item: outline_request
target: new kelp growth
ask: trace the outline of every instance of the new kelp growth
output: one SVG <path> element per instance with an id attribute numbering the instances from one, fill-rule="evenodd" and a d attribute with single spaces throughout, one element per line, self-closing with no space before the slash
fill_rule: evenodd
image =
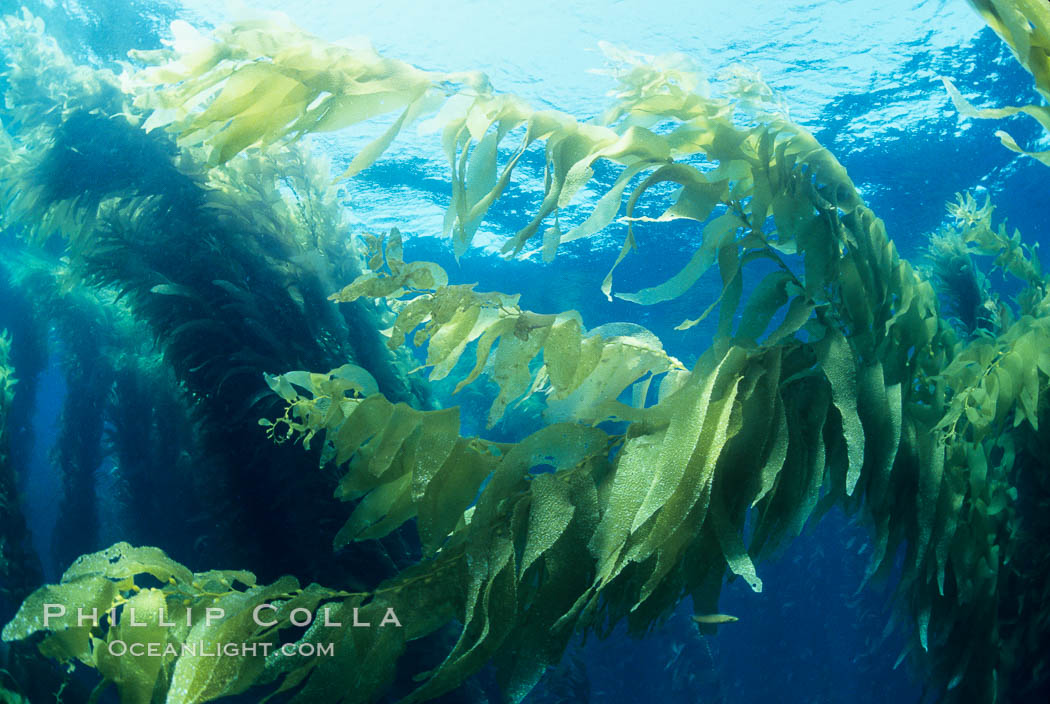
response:
<path id="1" fill-rule="evenodd" d="M 961 331 L 967 335 L 1001 332 L 1020 316 L 1037 316 L 1047 293 L 1036 243 L 1030 247 L 1023 244 L 1020 232 L 1008 233 L 1005 221 L 993 226 L 994 207 L 987 196 L 983 205 L 979 205 L 972 194 L 957 194 L 955 202 L 948 204 L 947 210 L 952 221 L 931 235 L 928 253 L 930 273 L 942 295 L 949 316 L 961 325 Z M 989 279 L 995 272 L 1002 278 L 1012 278 L 1022 287 L 1013 307 L 1000 299 Z M 990 270 L 987 275 L 980 264 L 992 257 Z"/>
<path id="2" fill-rule="evenodd" d="M 81 559 L 104 569 L 82 574 L 76 564 L 59 585 L 36 592 L 3 634 L 6 640 L 49 629 L 44 652 L 92 665 L 130 701 L 202 702 L 264 684 L 295 702 L 374 701 L 391 691 L 406 701 L 424 701 L 452 690 L 493 662 L 507 699 L 520 701 L 579 631 L 607 632 L 622 619 L 638 635 L 665 617 L 689 594 L 699 615 L 715 613 L 723 580 L 737 576 L 761 592 L 757 562 L 836 504 L 864 518 L 873 531 L 874 555 L 865 580 L 893 572 L 895 555 L 903 556 L 897 587 L 898 622 L 908 637 L 907 651 L 948 701 L 990 702 L 1044 681 L 1045 662 L 1023 646 L 1046 633 L 1044 606 L 1034 597 L 1038 560 L 1015 563 L 1026 527 L 1016 487 L 1025 473 L 1044 470 L 1037 431 L 1048 407 L 1050 304 L 1037 260 L 967 200 L 958 203 L 955 237 L 1021 278 L 1024 291 L 1012 316 L 1000 315 L 974 340 L 961 340 L 940 314 L 932 285 L 902 259 L 838 161 L 789 118 L 758 78 L 739 72 L 717 97 L 679 56 L 660 59 L 609 49 L 618 85 L 611 108 L 589 124 L 496 92 L 481 74 L 428 74 L 365 49 L 329 45 L 273 20 L 257 19 L 223 27 L 211 39 L 178 22 L 172 49 L 138 56 L 154 66 L 128 79 L 145 129 L 165 127 L 186 155 L 198 154 L 198 178 L 259 174 L 260 190 L 280 172 L 260 166 L 285 141 L 398 110 L 394 124 L 352 161 L 346 176 L 368 167 L 406 125 L 431 107 L 452 169 L 452 200 L 444 223 L 457 256 L 466 252 L 479 225 L 530 147 L 544 149 L 544 196 L 536 214 L 506 243 L 507 253 L 518 253 L 541 231 L 543 258 L 554 258 L 561 242 L 596 235 L 625 212 L 626 238 L 614 268 L 664 221 L 692 220 L 702 244 L 672 279 L 620 298 L 651 306 L 683 295 L 708 269 L 717 268 L 721 291 L 683 330 L 715 314 L 714 340 L 689 371 L 638 325 L 587 328 L 578 312 L 538 313 L 521 309 L 516 296 L 454 284 L 436 263 L 405 261 L 400 233 L 364 238 L 365 269 L 331 297 L 345 306 L 372 298 L 392 315 L 388 347 L 423 346 L 432 381 L 449 376 L 470 347 L 475 361 L 456 391 L 486 374 L 499 389 L 488 416 L 490 426 L 518 399 L 535 396 L 549 424 L 514 444 L 461 436 L 459 408 L 426 409 L 408 396 L 397 398 L 362 360 L 318 372 L 271 369 L 265 380 L 285 409 L 260 421 L 274 441 L 299 440 L 334 471 L 336 497 L 353 505 L 333 547 L 412 531 L 422 549 L 418 559 L 372 589 L 349 592 L 293 585 L 290 577 L 260 588 L 250 576 L 203 588 L 177 565 L 152 576 L 172 586 L 145 590 L 125 571 L 111 574 L 97 554 Z M 275 599 L 280 614 L 327 603 L 345 624 L 352 612 L 397 613 L 402 628 L 311 628 L 291 636 L 299 646 L 333 647 L 334 657 L 307 660 L 241 653 L 215 662 L 166 652 L 141 673 L 100 655 L 117 628 L 42 628 L 35 615 L 48 594 L 74 605 L 142 603 L 156 626 L 161 605 L 197 608 L 203 598 L 249 606 Z M 275 639 L 241 617 L 203 633 L 210 642 Z M 585 184 L 602 192 L 579 225 L 563 232 L 559 215 Z M 436 648 L 449 628 L 458 635 L 432 666 L 402 656 L 416 639 Z M 599 159 L 618 172 L 612 187 L 603 188 L 592 178 Z M 163 645 L 187 640 L 181 630 L 144 635 Z M 522 140 L 510 153 L 500 145 L 513 132 Z M 153 294 L 186 296 L 168 284 Z M 612 296 L 612 270 L 600 286 Z"/>

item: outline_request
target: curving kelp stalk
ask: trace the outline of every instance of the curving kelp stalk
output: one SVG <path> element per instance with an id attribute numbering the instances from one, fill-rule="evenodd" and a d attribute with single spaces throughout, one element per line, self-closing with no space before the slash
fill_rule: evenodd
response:
<path id="1" fill-rule="evenodd" d="M 526 690 L 532 676 L 522 654 L 547 652 L 541 642 L 524 645 L 514 626 L 493 630 L 507 621 L 541 623 L 536 635 L 548 644 L 549 633 L 627 618 L 639 631 L 668 611 L 684 591 L 711 610 L 726 567 L 761 588 L 750 556 L 797 534 L 808 517 L 838 501 L 867 514 L 876 533 L 876 553 L 868 576 L 890 569 L 889 555 L 905 550 L 898 595 L 916 654 L 921 652 L 942 688 L 961 701 L 992 700 L 996 689 L 999 569 L 1008 559 L 997 544 L 1010 522 L 1009 460 L 998 447 L 958 435 L 959 427 L 982 427 L 970 409 L 960 425 L 945 402 L 969 384 L 944 368 L 956 353 L 954 335 L 937 317 L 933 289 L 898 258 L 879 221 L 865 208 L 840 165 L 808 135 L 783 119 L 759 85 L 743 83 L 736 106 L 688 94 L 643 72 L 646 86 L 658 86 L 645 114 L 663 97 L 661 117 L 683 122 L 665 137 L 624 121 L 620 140 L 648 145 L 646 153 L 669 153 L 684 142 L 720 166 L 713 172 L 641 158 L 623 169 L 652 170 L 628 201 L 627 217 L 650 185 L 669 179 L 682 185 L 665 217 L 687 217 L 705 223 L 703 247 L 676 279 L 628 298 L 652 304 L 681 293 L 716 261 L 723 280 L 716 345 L 692 382 L 677 379 L 654 409 L 606 409 L 606 414 L 632 421 L 611 469 L 602 470 L 593 533 L 575 537 L 596 560 L 572 577 L 589 586 L 544 619 L 528 609 L 554 601 L 528 573 L 531 540 L 551 549 L 574 522 L 579 500 L 564 500 L 560 532 L 533 535 L 533 526 L 551 526 L 551 519 L 527 518 L 542 482 L 523 483 L 530 463 L 552 465 L 567 476 L 606 457 L 608 444 L 585 441 L 565 426 L 567 458 L 519 459 L 474 441 L 445 442 L 450 454 L 419 458 L 413 425 L 426 436 L 456 424 L 448 415 L 418 417 L 377 400 L 345 401 L 347 389 L 366 392 L 338 375 L 310 377 L 308 394 L 278 387 L 293 409 L 284 422 L 309 437 L 320 428 L 328 430 L 329 458 L 350 463 L 343 481 L 347 497 L 366 494 L 341 535 L 370 537 L 415 516 L 423 542 L 435 548 L 453 525 L 448 542 L 472 555 L 469 586 L 457 618 L 465 624 L 460 643 L 416 695 L 421 699 L 449 688 L 485 656 L 507 663 L 506 682 L 511 692 Z M 435 375 L 444 375 L 446 354 L 477 338 L 479 370 L 497 334 L 479 322 L 484 301 L 437 285 L 436 291 L 404 304 L 396 333 L 431 318 L 416 341 L 430 340 Z M 1024 393 L 982 403 L 978 414 L 1002 420 L 1016 407 L 1018 421 L 1031 423 L 1048 375 L 1030 365 Z M 761 258 L 777 263 L 744 305 L 739 325 L 733 315 L 741 305 L 743 269 Z M 434 287 L 432 268 L 393 270 L 389 292 Z M 526 363 L 544 344 L 542 323 L 513 333 L 514 358 Z M 582 338 L 543 359 L 553 378 L 582 363 Z M 595 151 L 585 145 L 562 170 L 586 175 Z M 743 528 L 749 507 L 756 513 L 750 549 L 744 547 Z M 432 498 L 449 481 L 460 501 L 438 502 Z M 758 125 L 743 129 L 729 117 L 743 109 Z M 482 477 L 492 477 L 474 508 L 467 509 Z M 389 441 L 404 449 L 407 464 L 389 457 Z M 344 294 L 351 297 L 376 286 L 367 278 Z M 748 439 L 744 447 L 766 449 L 748 458 L 733 442 Z M 638 94 L 625 90 L 627 106 L 610 113 L 627 113 Z M 433 488 L 436 475 L 468 465 Z M 432 569 L 451 570 L 443 550 Z M 614 214 L 624 178 L 611 190 Z M 1037 275 L 1029 299 L 1045 289 Z M 783 322 L 766 334 L 779 309 Z M 623 253 L 635 246 L 632 226 Z M 518 567 L 512 545 L 523 545 Z M 482 145 L 487 129 L 471 134 Z M 518 593 L 518 608 L 504 605 Z M 433 281 L 421 285 L 420 270 Z"/>
<path id="2" fill-rule="evenodd" d="M 337 472 L 336 496 L 354 506 L 343 527 L 316 521 L 337 549 L 414 530 L 422 557 L 368 592 L 306 587 L 289 576 L 263 588 L 247 573 L 191 574 L 155 551 L 122 545 L 79 559 L 58 584 L 34 593 L 3 635 L 17 640 L 45 630 L 44 652 L 92 666 L 129 701 L 204 702 L 259 686 L 295 702 L 425 701 L 452 691 L 488 664 L 494 664 L 506 699 L 520 702 L 578 632 L 607 633 L 620 620 L 642 635 L 690 595 L 704 631 L 732 620 L 714 616 L 723 581 L 738 577 L 760 592 L 760 561 L 837 503 L 872 526 L 874 550 L 866 580 L 890 575 L 900 555 L 896 620 L 908 640 L 905 652 L 947 702 L 991 702 L 1016 698 L 1046 686 L 1046 656 L 1023 648 L 1046 639 L 1045 570 L 1018 487 L 1042 491 L 1039 423 L 1046 420 L 1050 366 L 1050 322 L 1045 281 L 1029 254 L 973 210 L 963 241 L 998 257 L 1026 285 L 1013 319 L 1001 315 L 987 334 L 961 342 L 940 314 L 932 286 L 904 261 L 836 158 L 787 117 L 763 83 L 744 75 L 719 99 L 680 61 L 621 52 L 615 103 L 593 124 L 495 93 L 482 76 L 426 74 L 368 51 L 331 46 L 279 24 L 256 20 L 223 28 L 210 40 L 179 23 L 173 50 L 146 56 L 156 65 L 135 81 L 146 127 L 167 126 L 183 148 L 203 147 L 199 182 L 250 183 L 242 170 L 259 170 L 255 148 L 365 119 L 388 109 L 403 110 L 393 127 L 351 163 L 350 172 L 366 167 L 433 99 L 452 171 L 453 195 L 446 222 L 457 256 L 470 246 L 474 232 L 528 148 L 544 146 L 544 203 L 507 245 L 507 252 L 523 250 L 541 229 L 545 258 L 555 257 L 560 242 L 596 234 L 626 208 L 627 237 L 613 269 L 664 220 L 693 220 L 701 246 L 673 279 L 620 297 L 651 306 L 685 294 L 708 269 L 717 268 L 722 290 L 683 329 L 715 314 L 715 339 L 691 371 L 685 371 L 651 334 L 636 327 L 587 329 L 576 312 L 539 314 L 519 308 L 516 297 L 454 285 L 436 264 L 404 261 L 399 234 L 367 240 L 370 268 L 332 298 L 357 306 L 361 297 L 385 301 L 394 317 L 389 346 L 425 345 L 432 380 L 450 375 L 470 346 L 476 363 L 460 387 L 487 373 L 499 389 L 488 419 L 494 423 L 516 399 L 532 394 L 545 405 L 549 424 L 515 444 L 461 436 L 459 408 L 427 410 L 394 395 L 373 367 L 342 363 L 265 377 L 279 411 L 260 421 L 288 453 L 294 437 Z M 333 657 L 306 661 L 244 652 L 218 662 L 166 650 L 146 669 L 133 671 L 107 657 L 101 645 L 125 634 L 118 627 L 42 627 L 38 613 L 49 594 L 75 605 L 140 604 L 159 627 L 159 610 L 225 602 L 240 616 L 194 632 L 209 641 L 274 642 L 277 630 L 262 632 L 243 613 L 266 598 L 279 602 L 278 631 L 291 608 L 327 606 L 334 621 L 399 619 L 402 628 L 312 627 L 291 636 L 300 648 L 332 648 Z M 165 314 L 151 308 L 164 295 L 182 320 L 216 308 L 205 280 L 134 249 L 144 222 L 189 221 L 159 195 L 142 194 L 126 203 L 89 202 L 105 225 L 81 227 L 72 244 L 102 281 L 119 283 L 148 320 Z M 563 234 L 558 214 L 591 178 L 598 159 L 620 170 L 581 225 Z M 287 279 L 271 274 L 242 290 L 277 309 L 292 285 L 307 300 L 299 270 Z M 170 358 L 178 374 L 211 405 L 229 380 Z M 244 268 L 268 254 L 225 235 L 209 242 Z M 450 628 L 458 634 L 437 664 L 403 656 L 417 639 L 436 647 Z M 305 335 L 321 331 L 333 315 L 321 304 L 300 307 Z M 142 634 L 165 647 L 192 640 L 182 628 Z M 163 282 L 127 277 L 128 260 L 166 274 Z M 174 350 L 184 329 L 169 320 L 154 329 Z M 251 232 L 271 235 L 283 258 L 297 250 L 257 222 Z M 274 347 L 263 331 L 236 328 L 263 351 Z M 509 156 L 498 146 L 516 127 L 524 140 Z M 37 208 L 38 190 L 23 188 L 16 206 Z M 66 213 L 45 199 L 43 222 L 54 223 Z M 143 572 L 168 584 L 157 589 L 135 582 Z M 276 515 L 294 519 L 293 506 L 277 506 Z M 612 271 L 600 286 L 612 296 Z"/>

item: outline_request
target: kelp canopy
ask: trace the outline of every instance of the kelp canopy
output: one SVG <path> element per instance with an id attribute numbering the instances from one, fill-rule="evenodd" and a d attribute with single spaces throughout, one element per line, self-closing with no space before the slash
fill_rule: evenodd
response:
<path id="1" fill-rule="evenodd" d="M 980 276 L 957 286 L 956 312 L 988 308 L 958 330 L 943 317 L 931 283 L 902 258 L 836 158 L 791 120 L 763 82 L 741 71 L 715 92 L 679 57 L 652 57 L 607 47 L 617 83 L 613 104 L 589 123 L 496 91 L 481 73 L 431 74 L 365 49 L 330 45 L 274 19 L 259 18 L 221 27 L 209 37 L 178 21 L 170 49 L 134 54 L 149 67 L 113 78 L 69 65 L 63 95 L 36 91 L 11 69 L 17 131 L 5 134 L 6 164 L 0 172 L 9 222 L 39 240 L 60 236 L 84 281 L 125 291 L 207 418 L 229 409 L 259 418 L 258 440 L 319 452 L 324 486 L 351 508 L 329 536 L 337 553 L 368 540 L 404 541 L 392 574 L 360 590 L 348 582 L 304 587 L 291 575 L 263 587 L 249 571 L 193 573 L 156 549 L 120 544 L 78 559 L 58 583 L 33 593 L 2 633 L 9 642 L 43 632 L 42 654 L 94 667 L 126 702 L 204 702 L 256 688 L 294 702 L 423 701 L 445 694 L 492 662 L 507 700 L 521 701 L 579 632 L 607 633 L 620 620 L 641 635 L 691 595 L 700 629 L 714 629 L 721 584 L 734 575 L 761 592 L 760 561 L 836 505 L 862 517 L 872 530 L 874 553 L 865 581 L 894 572 L 894 556 L 903 555 L 896 588 L 897 622 L 909 638 L 906 651 L 948 702 L 1002 701 L 1047 685 L 1047 621 L 1044 550 L 1034 542 L 1019 485 L 1045 493 L 1047 387 L 1050 382 L 1050 301 L 1038 258 L 970 197 L 952 206 L 943 257 L 990 256 L 1022 289 L 1014 305 L 995 299 Z M 641 306 L 677 299 L 712 268 L 722 281 L 719 294 L 680 329 L 714 316 L 714 340 L 689 370 L 653 334 L 632 323 L 587 328 L 579 313 L 525 311 L 518 296 L 455 283 L 437 263 L 405 260 L 401 235 L 364 236 L 353 256 L 339 250 L 338 207 L 297 142 L 306 134 L 341 129 L 390 112 L 395 121 L 351 161 L 346 178 L 375 162 L 404 128 L 425 114 L 441 134 L 453 187 L 444 227 L 457 257 L 466 253 L 491 206 L 506 192 L 524 153 L 543 150 L 543 202 L 503 248 L 513 256 L 540 239 L 543 260 L 552 261 L 562 243 L 596 235 L 616 221 L 626 223 L 626 239 L 600 289 Z M 74 192 L 56 190 L 46 177 L 79 122 L 92 119 L 156 145 L 161 177 L 268 244 L 215 236 L 240 266 L 275 272 L 262 289 L 229 266 L 222 275 L 143 280 L 141 266 L 152 262 L 135 244 L 177 212 L 148 182 L 99 184 Z M 465 369 L 452 394 L 487 378 L 497 390 L 487 414 L 489 427 L 526 398 L 542 417 L 541 428 L 515 443 L 461 435 L 461 410 L 407 382 L 409 347 L 420 348 L 433 383 Z M 699 247 L 673 278 L 636 292 L 615 292 L 613 269 L 664 222 L 692 221 Z M 1003 0 L 990 4 L 1004 34 L 1043 87 L 1045 7 Z M 259 324 L 243 326 L 266 354 L 237 351 L 236 367 L 191 357 L 191 330 L 216 335 L 228 308 Z M 134 607 L 151 627 L 133 634 L 116 624 L 44 626 L 42 604 L 105 609 Z M 192 642 L 278 644 L 289 640 L 335 657 L 297 660 L 258 650 L 212 661 L 168 646 Z M 29 66 L 52 47 L 31 17 L 5 20 L 6 38 Z M 617 173 L 581 223 L 563 232 L 558 214 L 594 180 L 599 165 Z M 291 628 L 293 610 L 323 608 L 340 624 L 397 614 L 401 628 Z M 222 389 L 233 376 L 264 372 L 273 415 Z M 358 311 L 350 330 L 380 329 L 390 353 L 349 342 L 341 314 L 317 294 L 324 284 L 329 300 Z M 227 611 L 224 621 L 162 629 L 162 614 L 198 615 L 219 604 Z M 106 644 L 132 640 L 163 645 L 151 659 L 112 658 Z M 299 318 L 304 340 L 273 340 L 267 315 Z M 249 618 L 254 608 L 274 602 L 274 624 L 264 627 Z M 348 358 L 322 369 L 298 365 L 344 352 Z M 171 300 L 199 317 L 186 322 L 159 304 Z M 437 658 L 403 657 L 419 646 Z"/>

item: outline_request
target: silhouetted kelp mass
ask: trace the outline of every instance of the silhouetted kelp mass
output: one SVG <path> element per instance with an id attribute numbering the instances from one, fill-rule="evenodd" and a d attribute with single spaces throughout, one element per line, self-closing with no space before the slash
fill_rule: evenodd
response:
<path id="1" fill-rule="evenodd" d="M 11 434 L 8 420 L 14 400 L 16 386 L 18 382 L 11 364 L 11 337 L 5 329 L 0 334 L 0 506 L 2 518 L 0 525 L 0 597 L 0 603 L 16 602 L 24 598 L 36 586 L 32 583 L 39 580 L 41 575 L 39 563 L 35 555 L 27 552 L 28 546 L 27 527 L 18 506 L 18 493 L 17 481 L 8 448 Z"/>
<path id="2" fill-rule="evenodd" d="M 11 265 L 13 286 L 46 292 L 35 316 L 61 326 L 71 349 L 58 451 L 65 491 L 55 554 L 85 544 L 60 581 L 29 594 L 2 634 L 16 649 L 15 680 L 31 698 L 55 694 L 32 651 L 99 671 L 92 701 L 113 684 L 123 702 L 204 702 L 248 692 L 294 702 L 426 701 L 449 695 L 482 702 L 475 674 L 494 670 L 502 698 L 521 702 L 579 633 L 609 634 L 620 621 L 642 636 L 691 595 L 700 634 L 733 625 L 717 606 L 724 581 L 737 577 L 761 592 L 760 562 L 837 504 L 872 527 L 874 551 L 864 582 L 897 573 L 895 621 L 929 690 L 949 702 L 1017 701 L 1047 688 L 1046 548 L 1036 531 L 1047 496 L 1045 439 L 1050 378 L 1050 298 L 1037 255 L 968 193 L 949 206 L 952 222 L 930 241 L 931 283 L 902 258 L 836 158 L 786 115 L 779 100 L 756 76 L 738 70 L 715 97 L 683 56 L 652 57 L 604 45 L 617 85 L 610 108 L 591 123 L 496 92 L 482 73 L 428 73 L 365 49 L 326 44 L 277 17 L 232 23 L 207 36 L 179 20 L 171 49 L 132 53 L 149 67 L 123 77 L 73 65 L 29 14 L 4 19 L 2 37 L 9 64 L 0 176 L 6 227 L 53 258 Z M 549 262 L 562 244 L 626 222 L 626 239 L 600 290 L 643 306 L 682 297 L 710 269 L 719 273 L 720 293 L 680 330 L 714 317 L 714 340 L 689 371 L 643 327 L 625 322 L 587 329 L 579 312 L 528 312 L 513 295 L 457 284 L 434 262 L 406 261 L 400 232 L 350 241 L 328 164 L 311 155 L 300 139 L 391 113 L 395 122 L 353 159 L 344 178 L 376 162 L 405 127 L 432 111 L 453 173 L 444 231 L 461 257 L 529 149 L 544 149 L 543 202 L 503 248 L 514 256 L 534 244 Z M 613 270 L 669 219 L 694 222 L 701 244 L 673 278 L 635 293 L 614 292 Z M 456 392 L 485 378 L 496 389 L 487 424 L 538 407 L 540 429 L 513 443 L 461 435 L 461 415 L 415 374 L 415 347 L 432 382 L 457 378 Z M 1050 8 L 1029 0 L 980 0 L 974 3 L 1047 93 L 1050 85 Z M 100 549 L 98 468 L 108 456 L 121 483 L 118 510 L 130 540 Z M 600 190 L 583 222 L 564 232 L 557 214 L 586 187 Z M 37 579 L 32 553 L 0 550 L 4 573 Z M 980 267 L 982 256 L 1016 280 L 1017 296 L 999 296 Z M 129 622 L 61 620 L 79 608 L 139 615 Z M 1025 111 L 1047 126 L 1045 106 L 975 112 L 953 91 L 959 110 L 984 118 Z M 560 677 L 566 689 L 586 697 L 583 668 Z M 189 559 L 254 569 L 192 572 Z M 619 174 L 607 189 L 592 179 L 599 163 Z M 13 496 L 0 444 L 0 500 Z M 3 537 L 25 545 L 14 509 Z M 118 647 L 153 650 L 148 658 L 124 658 Z M 156 529 L 176 514 L 194 528 Z M 0 430 L 10 404 L 0 392 Z M 4 338 L 0 380 L 9 379 Z"/>
<path id="3" fill-rule="evenodd" d="M 186 189 L 186 178 L 173 165 L 174 150 L 169 141 L 156 134 L 147 134 L 139 130 L 129 130 L 124 120 L 83 111 L 77 111 L 68 116 L 54 133 L 54 142 L 32 176 L 43 188 L 42 196 L 47 203 L 77 199 L 94 199 L 93 206 L 113 192 L 143 195 L 159 193 L 178 194 Z"/>

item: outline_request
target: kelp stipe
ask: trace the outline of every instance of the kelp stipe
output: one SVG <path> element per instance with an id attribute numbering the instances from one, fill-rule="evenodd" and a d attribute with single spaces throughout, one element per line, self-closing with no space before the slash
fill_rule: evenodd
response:
<path id="1" fill-rule="evenodd" d="M 18 383 L 12 363 L 12 336 L 4 329 L 0 334 L 0 611 L 6 615 L 17 609 L 17 604 L 35 589 L 43 574 L 40 562 L 31 545 L 31 537 L 21 504 L 19 488 L 20 482 L 10 455 L 11 423 L 11 411 Z M 46 681 L 53 671 L 48 663 L 41 661 L 34 648 L 24 643 L 4 644 L 0 648 L 0 701 L 16 704 L 30 704 L 30 697 L 48 697 L 61 690 L 63 685 Z M 25 389 L 19 388 L 17 393 L 24 393 Z"/>
<path id="2" fill-rule="evenodd" d="M 40 566 L 29 546 L 29 534 L 20 506 L 15 468 L 10 462 L 9 445 L 11 430 L 8 419 L 18 381 L 11 363 L 11 336 L 4 329 L 0 334 L 0 517 L 0 606 L 6 608 L 14 605 L 24 598 L 27 587 L 31 588 L 34 581 L 40 578 Z"/>
<path id="3" fill-rule="evenodd" d="M 70 560 L 69 551 L 83 552 L 112 537 L 99 530 L 109 525 L 122 525 L 125 536 L 143 540 L 164 537 L 166 548 L 178 555 L 192 554 L 194 535 L 184 530 L 187 518 L 201 514 L 208 492 L 193 482 L 192 465 L 204 473 L 211 462 L 204 458 L 192 428 L 189 405 L 160 355 L 149 349 L 149 331 L 134 320 L 128 308 L 108 293 L 77 285 L 75 276 L 58 258 L 24 252 L 9 256 L 0 269 L 10 280 L 9 303 L 22 310 L 27 326 L 50 328 L 49 343 L 62 379 L 61 410 L 50 458 L 59 475 L 58 514 L 54 534 L 54 552 L 61 567 Z M 143 480 L 156 491 L 129 492 L 123 489 Z M 157 524 L 156 515 L 166 515 L 170 522 Z"/>

